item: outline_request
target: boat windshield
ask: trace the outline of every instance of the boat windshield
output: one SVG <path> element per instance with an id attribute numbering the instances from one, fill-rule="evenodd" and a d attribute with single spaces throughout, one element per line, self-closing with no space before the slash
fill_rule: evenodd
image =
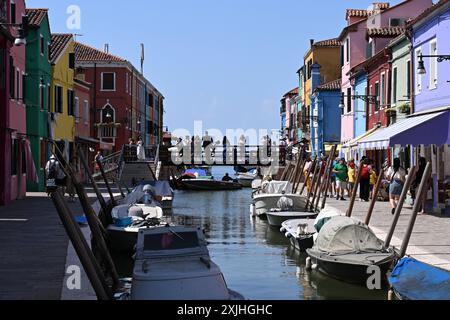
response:
<path id="1" fill-rule="evenodd" d="M 169 232 L 167 233 L 149 234 L 144 236 L 144 251 L 152 251 L 171 250 L 175 250 L 193 248 L 200 246 L 198 237 L 197 232 Z"/>

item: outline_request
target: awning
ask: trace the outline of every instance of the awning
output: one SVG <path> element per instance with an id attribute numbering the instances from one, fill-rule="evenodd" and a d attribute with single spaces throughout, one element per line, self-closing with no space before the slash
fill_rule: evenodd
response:
<path id="1" fill-rule="evenodd" d="M 325 149 L 325 152 L 329 152 L 328 153 L 332 151 L 332 149 L 335 144 L 326 144 L 324 145 Z M 337 147 L 336 151 L 339 152 L 341 149 L 341 145 L 339 145 L 341 144 L 337 145 Z"/>
<path id="2" fill-rule="evenodd" d="M 361 135 L 349 141 L 342 146 L 343 149 L 346 149 L 351 148 L 357 146 L 359 141 L 370 136 L 376 132 L 381 127 L 375 127 L 373 128 Z"/>
<path id="3" fill-rule="evenodd" d="M 430 144 L 441 145 L 450 144 L 450 110 L 410 117 L 384 129 L 381 129 L 372 135 L 361 140 L 357 145 L 363 149 L 385 149 L 389 147 L 410 145 L 416 146 L 421 145 L 432 145 Z"/>

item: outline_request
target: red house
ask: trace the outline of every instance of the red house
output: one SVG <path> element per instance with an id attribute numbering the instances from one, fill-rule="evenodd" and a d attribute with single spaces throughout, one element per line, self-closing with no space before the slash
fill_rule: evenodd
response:
<path id="1" fill-rule="evenodd" d="M 25 45 L 14 46 L 14 41 L 19 35 L 19 26 L 22 22 L 22 17 L 25 13 L 25 0 L 0 0 L 0 155 L 0 205 L 7 204 L 14 200 L 24 197 L 26 193 L 27 154 L 26 116 L 25 93 L 24 87 L 26 74 L 25 62 L 26 58 Z"/>
<path id="2" fill-rule="evenodd" d="M 130 138 L 136 139 L 141 136 L 148 147 L 155 138 L 155 130 L 150 130 L 150 125 L 158 120 L 154 118 L 153 103 L 155 96 L 159 101 L 163 98 L 161 93 L 153 87 L 149 81 L 139 72 L 135 69 L 133 65 L 124 59 L 111 54 L 106 50 L 102 51 L 77 42 L 75 48 L 76 71 L 78 79 L 92 84 L 90 112 L 90 120 L 93 131 L 93 137 L 99 138 L 99 148 L 107 153 L 120 151 L 123 145 L 128 143 Z"/>

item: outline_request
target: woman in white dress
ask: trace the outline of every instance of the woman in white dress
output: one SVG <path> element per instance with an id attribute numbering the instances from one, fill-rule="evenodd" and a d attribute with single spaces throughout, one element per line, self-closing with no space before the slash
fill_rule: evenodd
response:
<path id="1" fill-rule="evenodd" d="M 143 145 L 143 141 L 141 140 L 140 139 L 137 143 L 137 156 L 138 160 L 145 160 L 145 149 Z"/>

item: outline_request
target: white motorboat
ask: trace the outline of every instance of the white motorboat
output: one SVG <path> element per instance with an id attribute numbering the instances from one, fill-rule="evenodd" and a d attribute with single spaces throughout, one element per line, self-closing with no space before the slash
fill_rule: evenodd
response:
<path id="1" fill-rule="evenodd" d="M 236 178 L 239 183 L 244 187 L 248 188 L 252 187 L 252 184 L 254 180 L 255 180 L 257 176 L 257 172 L 256 169 L 245 173 L 236 173 Z"/>
<path id="2" fill-rule="evenodd" d="M 265 214 L 267 215 L 268 222 L 271 226 L 276 227 L 281 227 L 283 222 L 294 219 L 315 219 L 317 216 L 317 214 L 313 212 L 280 211 L 269 211 Z"/>
<path id="3" fill-rule="evenodd" d="M 254 214 L 259 217 L 264 217 L 272 208 L 277 208 L 277 204 L 281 197 L 285 197 L 293 201 L 292 211 L 304 211 L 306 206 L 306 200 L 303 196 L 295 194 L 288 194 L 270 193 L 267 194 L 261 194 L 257 195 L 253 198 L 254 210 Z"/>
<path id="4" fill-rule="evenodd" d="M 174 196 L 174 192 L 170 185 L 169 181 L 147 181 L 145 182 L 141 182 L 140 185 L 135 188 L 131 194 L 136 193 L 142 193 L 143 187 L 146 185 L 150 185 L 154 188 L 155 192 L 155 196 L 159 197 L 161 206 L 163 210 L 168 210 L 172 209 L 173 200 Z"/>
<path id="5" fill-rule="evenodd" d="M 243 296 L 229 289 L 220 269 L 210 258 L 205 237 L 202 231 L 198 228 L 182 226 L 172 227 L 171 226 L 139 230 L 131 290 L 131 300 L 244 300 Z"/>

